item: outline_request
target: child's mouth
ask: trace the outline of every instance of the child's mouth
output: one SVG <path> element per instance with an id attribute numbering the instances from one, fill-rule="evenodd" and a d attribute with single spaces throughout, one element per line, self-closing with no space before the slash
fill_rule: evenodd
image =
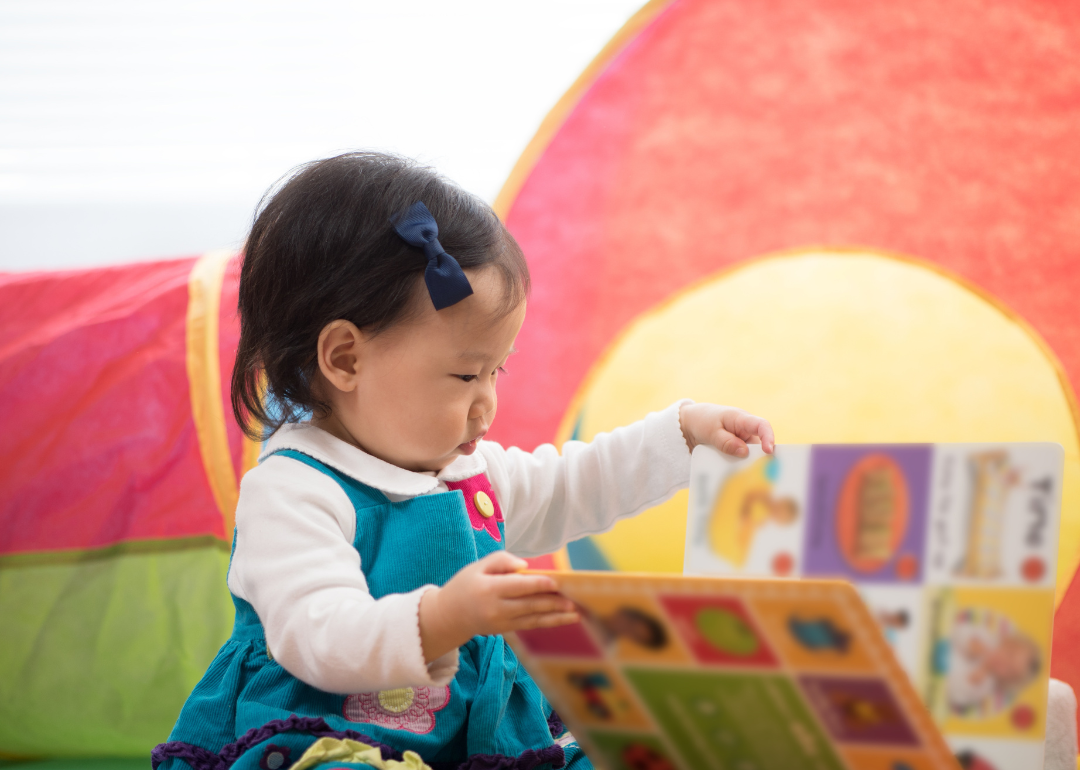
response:
<path id="1" fill-rule="evenodd" d="M 484 433 L 481 433 L 480 435 L 468 442 L 460 444 L 458 448 L 463 455 L 470 455 L 476 450 L 479 440 L 483 438 Z"/>

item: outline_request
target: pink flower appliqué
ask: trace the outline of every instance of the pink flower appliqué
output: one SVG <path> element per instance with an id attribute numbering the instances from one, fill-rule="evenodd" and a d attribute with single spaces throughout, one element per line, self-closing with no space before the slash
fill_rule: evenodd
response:
<path id="1" fill-rule="evenodd" d="M 435 727 L 435 712 L 445 707 L 450 699 L 450 686 L 436 687 L 420 686 L 349 695 L 344 702 L 343 716 L 350 721 L 373 724 L 395 730 L 403 730 L 418 734 L 430 733 Z"/>
<path id="2" fill-rule="evenodd" d="M 501 534 L 497 525 L 504 519 L 493 489 L 485 474 L 481 474 L 459 481 L 450 481 L 446 482 L 448 488 L 452 490 L 458 489 L 462 492 L 470 519 L 471 525 L 474 530 L 486 530 L 496 542 L 501 541 Z M 484 516 L 478 504 L 477 499 L 478 494 L 486 496 L 494 512 L 489 516 Z"/>

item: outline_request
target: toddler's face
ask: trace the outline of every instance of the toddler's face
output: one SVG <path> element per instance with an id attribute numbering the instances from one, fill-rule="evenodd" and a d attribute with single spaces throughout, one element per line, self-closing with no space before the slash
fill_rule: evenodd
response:
<path id="1" fill-rule="evenodd" d="M 440 471 L 460 455 L 476 452 L 476 442 L 488 429 L 496 414 L 496 384 L 500 370 L 511 352 L 525 315 L 525 303 L 507 313 L 501 313 L 504 294 L 502 279 L 493 269 L 467 273 L 475 294 L 452 306 L 436 312 L 425 293 L 414 316 L 378 336 L 364 337 L 350 354 L 347 349 L 335 361 L 335 366 L 354 367 L 346 391 L 332 382 L 327 389 L 334 413 L 315 424 L 383 460 L 412 471 Z"/>

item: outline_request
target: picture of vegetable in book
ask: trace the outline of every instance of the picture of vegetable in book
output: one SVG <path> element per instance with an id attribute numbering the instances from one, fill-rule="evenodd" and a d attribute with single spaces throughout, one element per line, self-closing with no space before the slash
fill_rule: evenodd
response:
<path id="1" fill-rule="evenodd" d="M 763 457 L 730 475 L 724 482 L 716 496 L 708 526 L 708 540 L 713 551 L 736 568 L 745 566 L 752 546 L 760 530 L 765 527 L 789 527 L 799 520 L 800 507 L 794 497 L 778 495 L 774 489 L 781 461 L 774 457 Z"/>

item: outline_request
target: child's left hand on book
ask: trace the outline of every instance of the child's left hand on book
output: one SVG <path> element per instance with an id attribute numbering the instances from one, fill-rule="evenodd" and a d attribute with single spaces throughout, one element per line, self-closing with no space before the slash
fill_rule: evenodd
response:
<path id="1" fill-rule="evenodd" d="M 749 454 L 748 444 L 760 443 L 764 452 L 770 454 L 774 451 L 775 441 L 772 428 L 767 420 L 750 414 L 741 409 L 704 403 L 694 403 L 682 406 L 680 410 L 680 420 L 684 437 L 691 452 L 698 444 L 706 444 L 734 457 L 745 457 Z"/>

